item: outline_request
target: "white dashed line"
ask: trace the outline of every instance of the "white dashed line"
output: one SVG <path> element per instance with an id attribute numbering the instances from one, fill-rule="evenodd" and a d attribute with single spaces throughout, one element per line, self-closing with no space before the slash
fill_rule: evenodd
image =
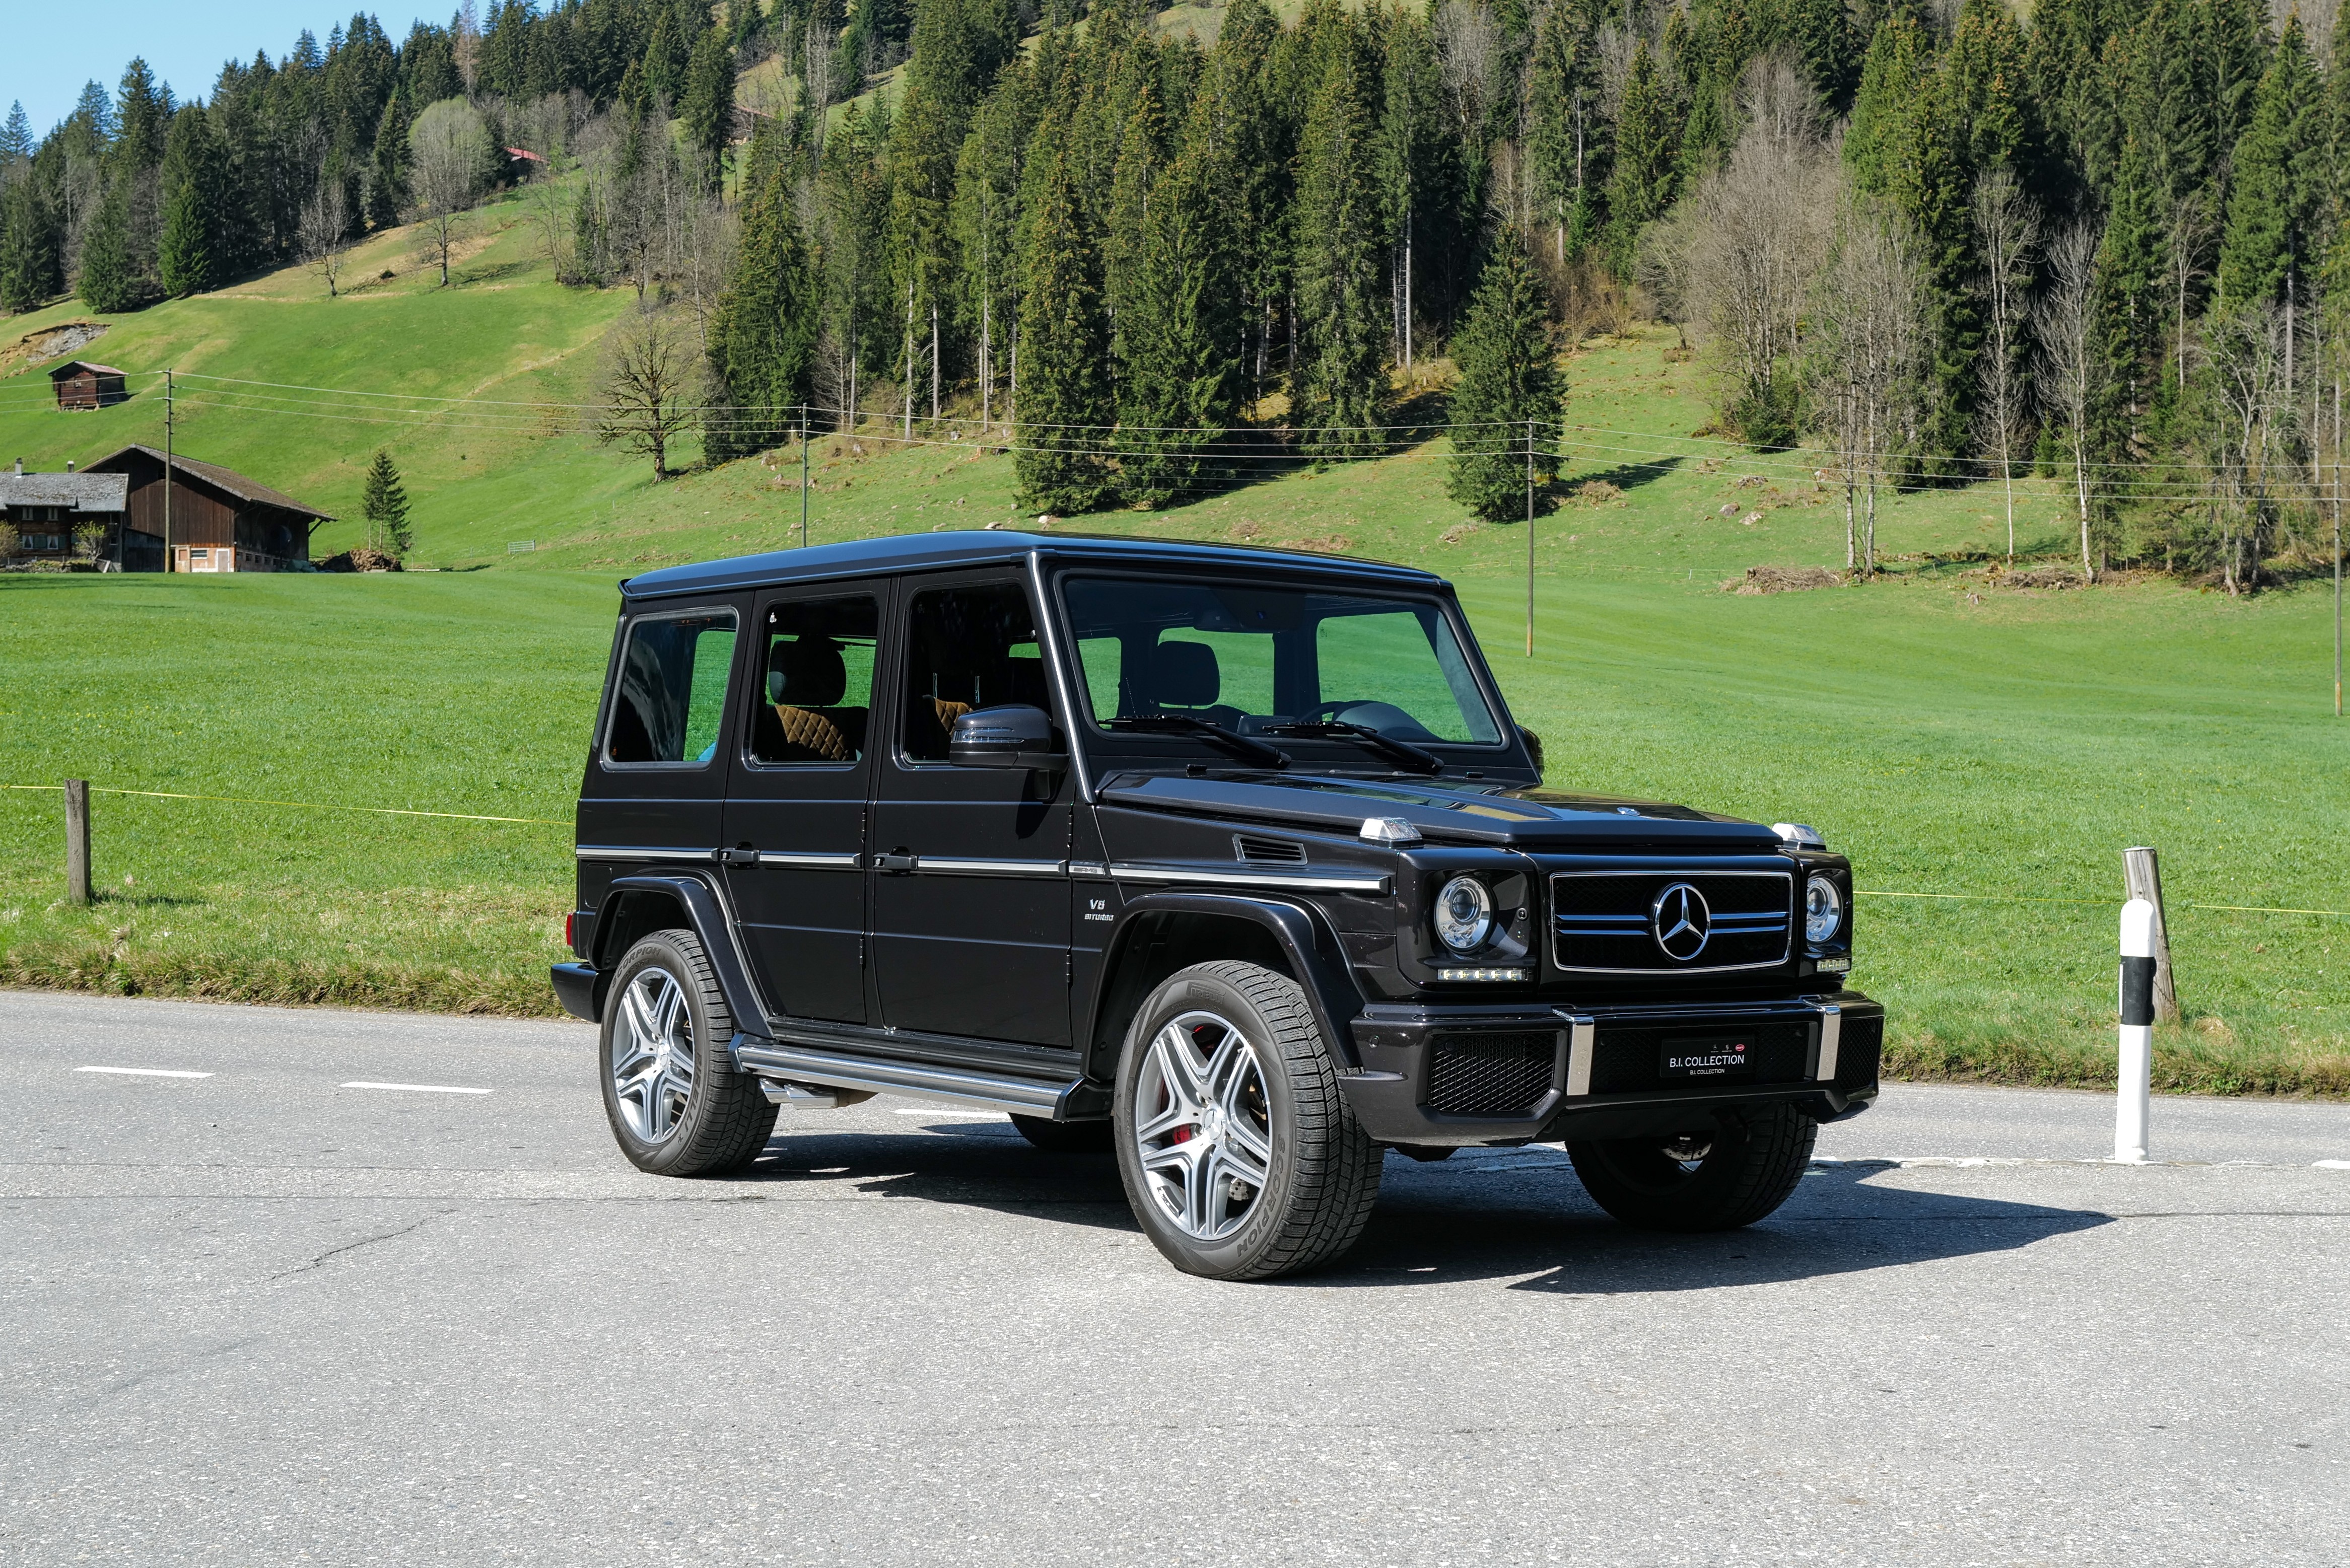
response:
<path id="1" fill-rule="evenodd" d="M 493 1091 L 488 1088 L 408 1084 L 368 1081 L 353 1081 L 338 1085 L 343 1088 L 446 1094 L 485 1095 Z"/>
<path id="2" fill-rule="evenodd" d="M 110 1075 L 188 1079 L 202 1079 L 214 1075 L 209 1072 L 92 1065 L 84 1065 L 74 1069 L 78 1072 Z"/>

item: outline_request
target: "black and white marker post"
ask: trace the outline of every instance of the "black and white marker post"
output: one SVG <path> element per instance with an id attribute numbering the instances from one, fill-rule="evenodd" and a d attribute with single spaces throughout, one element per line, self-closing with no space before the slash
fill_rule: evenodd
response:
<path id="1" fill-rule="evenodd" d="M 2114 1160 L 2118 1163 L 2147 1164 L 2156 962 L 2154 952 L 2155 906 L 2146 899 L 2133 898 L 2124 906 L 2120 923 L 2119 1009 L 2120 1012 L 2118 1090 Z"/>

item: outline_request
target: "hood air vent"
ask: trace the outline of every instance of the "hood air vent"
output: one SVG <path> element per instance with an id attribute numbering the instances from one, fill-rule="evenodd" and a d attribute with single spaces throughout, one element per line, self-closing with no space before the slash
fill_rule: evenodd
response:
<path id="1" fill-rule="evenodd" d="M 1304 846 L 1295 843 L 1244 835 L 1235 835 L 1233 841 L 1237 859 L 1246 862 L 1286 864 L 1305 864 L 1307 858 Z"/>

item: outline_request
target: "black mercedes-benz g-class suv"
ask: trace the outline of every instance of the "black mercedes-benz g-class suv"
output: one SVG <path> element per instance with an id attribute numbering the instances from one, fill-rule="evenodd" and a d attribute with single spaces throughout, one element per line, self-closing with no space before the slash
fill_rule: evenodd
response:
<path id="1" fill-rule="evenodd" d="M 976 531 L 889 538 L 659 570 L 628 581 L 577 814 L 576 961 L 552 971 L 566 1008 L 601 1025 L 601 1093 L 618 1143 L 641 1169 L 681 1176 L 741 1168 L 765 1146 L 780 1105 L 832 1108 L 889 1090 L 1003 1111 L 1045 1149 L 1113 1149 L 1139 1223 L 1179 1268 L 1220 1278 L 1261 1278 L 1329 1262 L 1354 1242 L 1377 1197 L 1383 1145 L 1426 1160 L 1464 1147 L 1563 1141 L 1592 1197 L 1626 1222 L 1687 1231 L 1749 1224 L 1775 1210 L 1804 1171 L 1816 1127 L 1875 1096 L 1883 1010 L 1841 985 L 1852 954 L 1850 867 L 1804 826 L 1762 826 L 1665 804 L 1543 790 L 1540 742 L 1513 722 L 1449 585 L 1426 572 L 1374 563 L 1199 544 Z"/>

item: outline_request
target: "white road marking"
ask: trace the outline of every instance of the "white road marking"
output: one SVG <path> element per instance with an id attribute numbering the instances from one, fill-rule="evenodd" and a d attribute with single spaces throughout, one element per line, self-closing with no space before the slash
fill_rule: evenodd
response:
<path id="1" fill-rule="evenodd" d="M 190 1079 L 207 1078 L 214 1075 L 209 1072 L 92 1065 L 85 1065 L 74 1069 L 78 1072 L 120 1075 L 128 1075 Z"/>
<path id="2" fill-rule="evenodd" d="M 339 1085 L 342 1088 L 451 1094 L 484 1095 L 494 1092 L 487 1088 L 362 1081 L 354 1081 Z"/>
<path id="3" fill-rule="evenodd" d="M 897 1107 L 894 1114 L 904 1116 L 950 1120 L 998 1121 L 1003 1119 L 1000 1114 L 932 1107 Z"/>
<path id="4" fill-rule="evenodd" d="M 2314 1168 L 2350 1170 L 2350 1159 L 2324 1159 L 2314 1162 Z"/>

